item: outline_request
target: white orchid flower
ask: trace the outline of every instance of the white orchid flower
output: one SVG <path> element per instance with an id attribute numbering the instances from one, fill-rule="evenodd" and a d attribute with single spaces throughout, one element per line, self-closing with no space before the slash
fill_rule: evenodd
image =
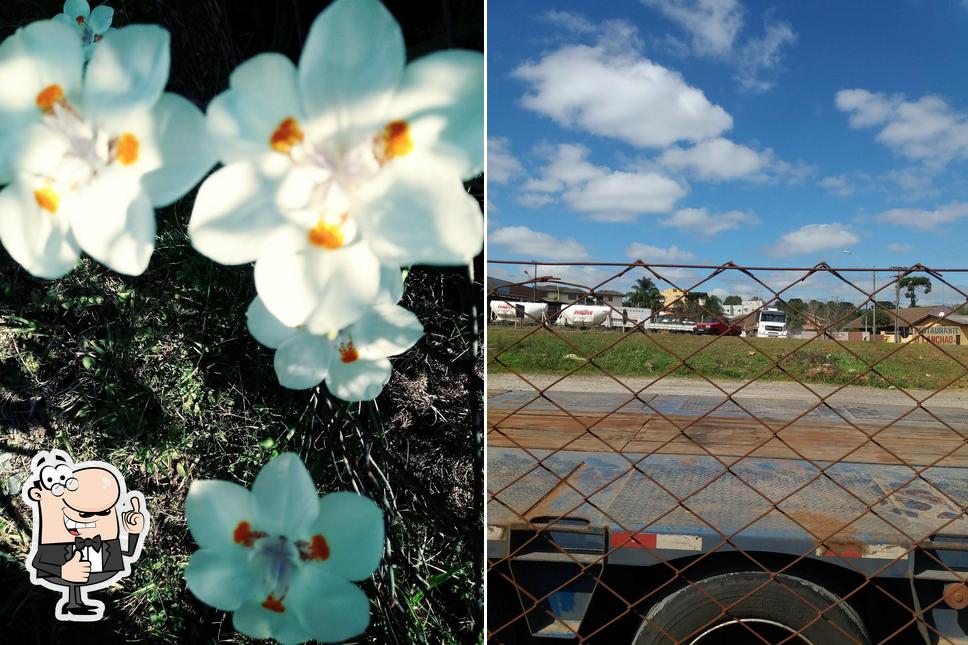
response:
<path id="1" fill-rule="evenodd" d="M 65 0 L 62 14 L 57 14 L 52 20 L 60 21 L 77 30 L 81 38 L 85 61 L 89 60 L 93 52 L 95 44 L 100 41 L 109 30 L 113 19 L 114 9 L 106 5 L 100 5 L 92 11 L 87 0 Z"/>
<path id="2" fill-rule="evenodd" d="M 58 278 L 72 270 L 82 250 L 120 274 L 138 275 L 145 271 L 154 247 L 155 225 L 154 208 L 171 204 L 194 186 L 215 163 L 215 152 L 208 139 L 202 113 L 186 99 L 163 91 L 169 74 L 169 36 L 166 30 L 154 25 L 136 25 L 113 30 L 103 38 L 85 69 L 80 38 L 74 29 L 58 21 L 40 21 L 18 30 L 0 45 L 0 184 L 10 184 L 0 192 L 0 241 L 14 259 L 36 277 Z"/>
<path id="3" fill-rule="evenodd" d="M 274 368 L 281 385 L 291 389 L 309 389 L 325 381 L 330 392 L 340 399 L 351 402 L 369 401 L 376 398 L 390 379 L 392 368 L 388 357 L 403 353 L 413 346 L 423 335 L 423 327 L 415 315 L 406 309 L 388 301 L 373 306 L 357 321 L 340 331 L 324 335 L 313 334 L 304 328 L 288 327 L 270 312 L 260 298 L 256 297 L 247 310 L 248 330 L 258 342 L 275 350 Z"/>
<path id="4" fill-rule="evenodd" d="M 256 289 L 270 311 L 289 327 L 305 324 L 318 334 L 350 325 L 369 307 L 378 291 L 380 265 L 456 265 L 469 263 L 483 246 L 483 222 L 478 202 L 465 193 L 461 180 L 477 176 L 483 167 L 483 54 L 455 49 L 431 54 L 408 64 L 399 25 L 377 0 L 338 0 L 320 14 L 311 27 L 298 67 L 281 54 L 261 54 L 240 65 L 230 77 L 230 88 L 211 101 L 206 121 L 225 166 L 206 180 L 199 191 L 189 228 L 194 248 L 223 265 L 255 262 Z"/>
<path id="5" fill-rule="evenodd" d="M 363 633 L 369 622 L 369 601 L 353 582 L 368 579 L 380 563 L 384 541 L 383 513 L 372 500 L 354 493 L 338 492 L 318 498 L 314 484 L 301 460 L 294 453 L 284 453 L 267 463 L 256 478 L 251 492 L 234 483 L 215 480 L 193 481 L 184 507 L 188 526 L 200 549 L 193 554 L 183 574 L 189 590 L 201 601 L 220 610 L 233 612 L 234 629 L 256 639 L 273 638 L 285 644 L 316 640 L 327 642 L 341 641 Z"/>

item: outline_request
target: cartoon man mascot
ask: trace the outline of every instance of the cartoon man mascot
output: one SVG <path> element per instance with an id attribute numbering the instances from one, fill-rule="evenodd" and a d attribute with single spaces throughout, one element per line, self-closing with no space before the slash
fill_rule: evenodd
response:
<path id="1" fill-rule="evenodd" d="M 130 574 L 130 565 L 138 559 L 149 524 L 144 496 L 138 491 L 126 492 L 124 480 L 116 469 L 107 463 L 92 461 L 75 464 L 65 451 L 55 450 L 38 452 L 31 461 L 31 475 L 22 489 L 23 500 L 31 507 L 33 515 L 32 545 L 26 563 L 32 583 L 63 592 L 55 610 L 56 619 L 70 621 L 97 621 L 103 616 L 104 603 L 86 598 L 88 592 L 103 588 Z"/>

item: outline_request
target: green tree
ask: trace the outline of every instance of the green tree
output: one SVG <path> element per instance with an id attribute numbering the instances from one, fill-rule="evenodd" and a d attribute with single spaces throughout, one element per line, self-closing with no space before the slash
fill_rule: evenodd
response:
<path id="1" fill-rule="evenodd" d="M 922 276 L 915 276 L 913 277 L 905 277 L 900 279 L 897 284 L 899 289 L 905 290 L 904 297 L 909 299 L 911 307 L 915 307 L 917 302 L 917 289 L 922 288 L 925 295 L 931 292 L 931 283 L 929 278 Z"/>
<path id="2" fill-rule="evenodd" d="M 650 309 L 654 311 L 662 307 L 664 301 L 658 289 L 652 280 L 646 276 L 641 276 L 635 283 L 631 290 L 626 293 L 626 297 L 623 302 L 623 306 L 628 307 L 641 307 Z"/>
<path id="3" fill-rule="evenodd" d="M 742 298 L 737 295 L 728 295 L 722 302 L 723 305 L 738 305 L 742 304 Z"/>

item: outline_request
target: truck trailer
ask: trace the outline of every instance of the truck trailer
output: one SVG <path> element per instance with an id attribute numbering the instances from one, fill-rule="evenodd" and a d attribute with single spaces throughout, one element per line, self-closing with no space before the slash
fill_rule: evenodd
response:
<path id="1" fill-rule="evenodd" d="M 968 410 L 936 407 L 911 413 L 910 407 L 697 395 L 550 392 L 499 391 L 489 396 L 487 555 L 491 564 L 489 627 L 497 642 L 539 642 L 542 638 L 576 639 L 597 628 L 586 620 L 593 605 L 607 619 L 624 613 L 636 620 L 626 641 L 609 637 L 589 642 L 630 642 L 635 645 L 770 642 L 805 643 L 968 643 L 968 517 L 968 453 L 965 449 Z M 906 631 L 884 636 L 885 623 L 907 617 Z M 873 610 L 866 605 L 858 588 L 880 600 Z M 632 590 L 622 602 L 614 597 L 620 588 Z"/>

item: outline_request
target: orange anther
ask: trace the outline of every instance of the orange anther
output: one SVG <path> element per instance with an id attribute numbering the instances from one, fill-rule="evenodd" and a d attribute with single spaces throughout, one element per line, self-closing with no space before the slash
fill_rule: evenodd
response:
<path id="1" fill-rule="evenodd" d="M 359 352 L 350 340 L 347 344 L 341 345 L 339 349 L 341 361 L 344 363 L 351 363 L 359 359 Z"/>
<path id="2" fill-rule="evenodd" d="M 265 537 L 266 533 L 257 531 L 252 531 L 250 523 L 246 521 L 241 521 L 234 530 L 233 535 L 233 539 L 234 543 L 247 547 L 252 547 L 257 539 Z"/>
<path id="3" fill-rule="evenodd" d="M 377 138 L 378 144 L 382 144 L 382 160 L 387 160 L 409 154 L 413 149 L 413 142 L 407 121 L 397 120 L 389 123 L 385 126 L 382 132 Z"/>
<path id="4" fill-rule="evenodd" d="M 328 223 L 320 219 L 316 226 L 309 230 L 308 234 L 308 238 L 311 243 L 316 246 L 332 250 L 340 248 L 345 244 L 345 238 L 339 225 Z"/>
<path id="5" fill-rule="evenodd" d="M 281 613 L 285 611 L 286 609 L 282 602 L 285 596 L 285 594 L 277 600 L 271 592 L 262 604 L 263 607 L 270 611 Z"/>
<path id="6" fill-rule="evenodd" d="M 84 25 L 85 21 L 84 17 L 82 16 L 78 16 L 76 19 L 77 24 L 80 25 Z"/>
<path id="7" fill-rule="evenodd" d="M 304 133 L 299 127 L 298 121 L 292 117 L 287 117 L 279 124 L 272 134 L 269 142 L 272 149 L 280 152 L 287 153 L 295 145 L 304 141 Z"/>
<path id="8" fill-rule="evenodd" d="M 34 191 L 34 196 L 36 201 L 41 208 L 52 214 L 57 212 L 59 204 L 59 196 L 51 187 L 46 187 Z"/>
<path id="9" fill-rule="evenodd" d="M 124 165 L 131 165 L 137 161 L 139 154 L 139 140 L 132 134 L 127 132 L 120 135 L 116 144 L 116 158 Z"/>
<path id="10" fill-rule="evenodd" d="M 36 100 L 36 104 L 39 109 L 48 114 L 53 113 L 53 106 L 57 103 L 63 101 L 64 95 L 63 90 L 59 84 L 51 84 L 42 89 L 37 95 Z"/>

